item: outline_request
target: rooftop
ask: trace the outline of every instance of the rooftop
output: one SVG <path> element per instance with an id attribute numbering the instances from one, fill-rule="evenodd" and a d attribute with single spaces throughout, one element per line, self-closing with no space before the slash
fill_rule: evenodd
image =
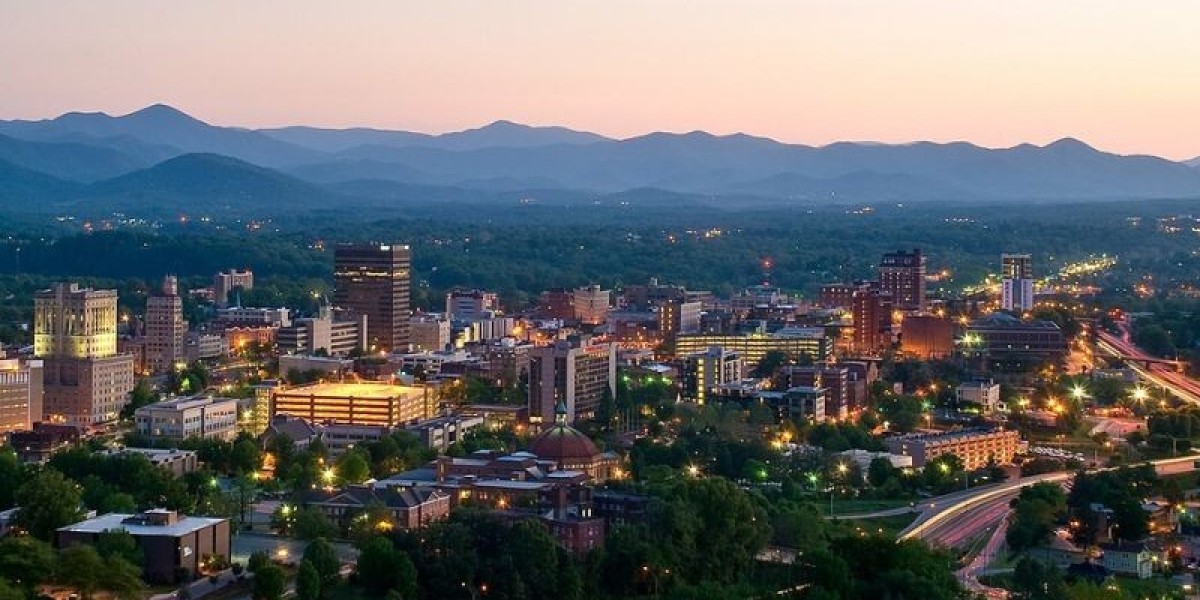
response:
<path id="1" fill-rule="evenodd" d="M 280 394 L 292 396 L 301 395 L 307 395 L 327 397 L 346 397 L 384 399 L 410 395 L 423 392 L 422 388 L 385 383 L 365 382 L 331 382 L 306 385 L 276 392 Z"/>
<path id="2" fill-rule="evenodd" d="M 99 533 L 115 530 L 123 530 L 134 536 L 172 536 L 176 537 L 188 534 L 227 520 L 220 518 L 194 517 L 195 516 L 182 517 L 170 525 L 156 525 L 128 524 L 123 522 L 138 515 L 123 513 L 110 513 L 57 529 L 61 532 L 90 533 Z"/>
<path id="3" fill-rule="evenodd" d="M 172 398 L 147 405 L 143 408 L 153 409 L 180 410 L 199 407 L 221 402 L 236 402 L 236 399 L 215 397 L 199 396 L 183 396 Z"/>

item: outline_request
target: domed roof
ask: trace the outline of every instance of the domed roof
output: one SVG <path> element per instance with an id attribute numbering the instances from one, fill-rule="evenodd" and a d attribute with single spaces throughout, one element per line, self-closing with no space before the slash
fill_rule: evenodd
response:
<path id="1" fill-rule="evenodd" d="M 529 446 L 529 451 L 541 459 L 554 460 L 562 464 L 592 461 L 600 452 L 594 442 L 583 433 L 562 422 L 558 422 L 535 438 Z"/>

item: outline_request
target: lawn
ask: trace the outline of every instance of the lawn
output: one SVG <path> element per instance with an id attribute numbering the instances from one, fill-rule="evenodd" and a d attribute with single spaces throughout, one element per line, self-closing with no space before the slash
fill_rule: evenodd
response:
<path id="1" fill-rule="evenodd" d="M 833 506 L 835 515 L 852 515 L 880 511 L 909 506 L 913 501 L 909 499 L 891 499 L 869 500 L 847 499 L 834 499 Z M 814 503 L 824 516 L 829 514 L 830 505 L 827 497 L 824 502 L 814 498 Z"/>

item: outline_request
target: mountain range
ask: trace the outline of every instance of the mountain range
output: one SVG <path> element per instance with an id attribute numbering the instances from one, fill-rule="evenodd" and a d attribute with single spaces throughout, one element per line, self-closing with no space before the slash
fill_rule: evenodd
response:
<path id="1" fill-rule="evenodd" d="M 559 191 L 564 197 L 593 198 L 633 191 L 640 200 L 658 194 L 665 201 L 774 205 L 887 201 L 1038 201 L 1200 196 L 1200 158 L 1179 163 L 1152 156 L 1128 156 L 1103 152 L 1070 137 L 1042 146 L 1027 144 L 993 150 L 964 142 L 891 145 L 841 142 L 819 147 L 785 143 L 743 134 L 719 136 L 699 131 L 679 134 L 658 132 L 622 140 L 562 127 L 534 127 L 506 121 L 443 135 L 365 128 L 333 129 L 299 126 L 256 130 L 211 125 L 169 106 L 157 104 L 126 115 L 74 112 L 52 119 L 0 121 L 0 206 L 33 210 L 71 206 L 104 209 L 153 208 L 169 212 L 186 209 L 267 210 L 422 199 L 486 201 L 524 197 L 532 191 Z"/>

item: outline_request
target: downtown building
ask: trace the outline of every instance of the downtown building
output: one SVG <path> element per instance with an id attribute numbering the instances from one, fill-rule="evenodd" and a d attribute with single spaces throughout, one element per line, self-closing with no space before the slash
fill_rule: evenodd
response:
<path id="1" fill-rule="evenodd" d="M 117 354 L 117 294 L 115 290 L 97 290 L 80 288 L 75 284 L 57 284 L 54 288 L 38 292 L 35 297 L 34 336 L 34 355 L 43 361 L 44 402 L 42 419 L 54 423 L 63 423 L 84 427 L 116 420 L 134 386 L 134 364 L 132 354 Z"/>
<path id="2" fill-rule="evenodd" d="M 548 426 L 556 421 L 556 409 L 561 402 L 568 422 L 594 417 L 607 392 L 615 399 L 617 346 L 611 343 L 594 343 L 587 337 L 573 337 L 567 340 L 560 340 L 551 345 L 535 348 L 530 352 L 529 365 L 528 403 L 530 423 L 536 427 Z"/>
<path id="3" fill-rule="evenodd" d="M 826 360 L 832 355 L 834 341 L 822 327 L 801 328 L 797 327 L 787 327 L 772 333 L 767 333 L 761 330 L 746 334 L 697 334 L 676 336 L 673 347 L 675 356 L 679 357 L 703 353 L 715 346 L 738 354 L 747 366 L 757 365 L 769 351 L 777 351 L 786 354 L 790 360 L 799 360 L 805 357 L 814 361 Z"/>
<path id="4" fill-rule="evenodd" d="M 368 350 L 406 353 L 410 347 L 410 299 L 411 251 L 408 245 L 343 245 L 335 248 L 335 302 L 336 307 L 367 316 L 367 332 Z"/>
<path id="5" fill-rule="evenodd" d="M 253 272 L 248 270 L 242 271 L 232 269 L 227 272 L 218 272 L 213 279 L 213 293 L 215 305 L 220 308 L 230 305 L 230 296 L 238 290 L 246 291 L 252 289 L 254 284 Z"/>
<path id="6" fill-rule="evenodd" d="M 702 353 L 690 355 L 683 359 L 682 380 L 685 397 L 694 401 L 698 404 L 706 404 L 710 396 L 718 393 L 718 389 L 723 385 L 742 380 L 745 373 L 745 365 L 742 359 L 737 353 L 728 351 L 721 347 L 715 346 Z"/>
<path id="7" fill-rule="evenodd" d="M 926 271 L 926 258 L 918 248 L 911 252 L 901 251 L 884 254 L 878 268 L 879 289 L 890 295 L 895 308 L 899 310 L 919 313 L 925 310 Z"/>
<path id="8" fill-rule="evenodd" d="M 892 326 L 893 298 L 889 293 L 867 287 L 863 288 L 853 293 L 851 310 L 853 327 L 853 347 L 856 353 L 867 355 L 879 355 L 891 346 L 892 340 L 891 324 Z"/>
<path id="9" fill-rule="evenodd" d="M 237 435 L 238 423 L 238 403 L 237 399 L 194 396 L 174 398 L 140 407 L 135 412 L 136 431 L 140 434 L 152 437 L 180 441 L 192 438 L 214 439 L 231 442 Z"/>
<path id="10" fill-rule="evenodd" d="M 280 328 L 276 335 L 277 347 L 281 353 L 294 354 L 310 354 L 323 352 L 331 356 L 345 356 L 357 351 L 367 350 L 368 319 L 366 315 L 331 309 L 322 305 L 316 317 L 294 319 L 290 326 Z"/>
<path id="11" fill-rule="evenodd" d="M 1015 312 L 1024 312 L 1032 310 L 1034 303 L 1034 285 L 1032 259 L 1030 254 L 1002 254 L 1002 291 L 1001 306 L 1003 310 Z"/>
<path id="12" fill-rule="evenodd" d="M 166 276 L 163 281 L 161 289 L 147 298 L 145 317 L 145 366 L 151 374 L 161 374 L 173 370 L 177 364 L 186 360 L 185 345 L 186 341 L 187 325 L 183 315 L 183 304 L 178 292 L 178 286 L 176 276 Z"/>
<path id="13" fill-rule="evenodd" d="M 31 430 L 34 423 L 42 420 L 43 408 L 43 363 L 39 360 L 22 361 L 17 359 L 2 359 L 0 363 L 0 439 L 6 439 L 11 432 Z"/>

